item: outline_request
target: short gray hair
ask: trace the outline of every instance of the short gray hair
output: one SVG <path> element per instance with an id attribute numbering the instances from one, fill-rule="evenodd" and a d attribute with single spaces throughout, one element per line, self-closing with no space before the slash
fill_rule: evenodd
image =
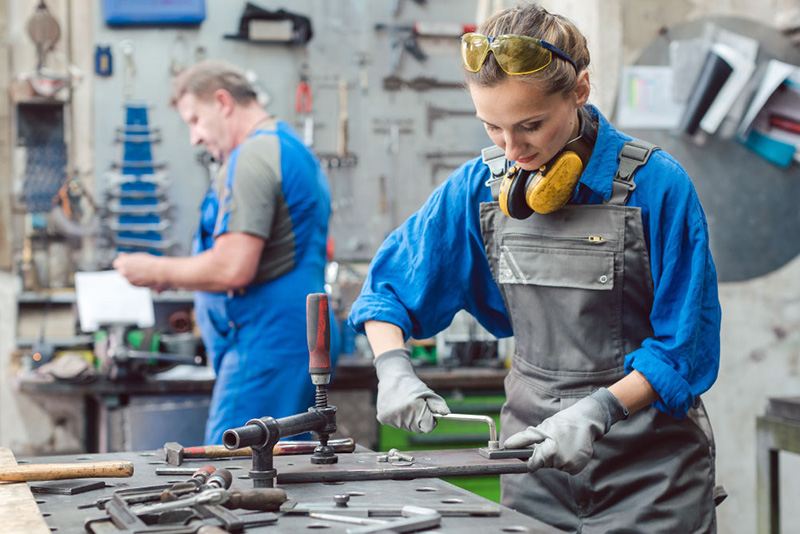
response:
<path id="1" fill-rule="evenodd" d="M 248 104 L 257 99 L 256 91 L 246 77 L 243 71 L 233 65 L 223 61 L 215 60 L 204 60 L 184 71 L 174 78 L 170 102 L 171 107 L 176 107 L 179 100 L 186 94 L 193 94 L 199 99 L 205 100 L 210 99 L 217 90 L 221 89 L 227 91 L 238 104 Z"/>

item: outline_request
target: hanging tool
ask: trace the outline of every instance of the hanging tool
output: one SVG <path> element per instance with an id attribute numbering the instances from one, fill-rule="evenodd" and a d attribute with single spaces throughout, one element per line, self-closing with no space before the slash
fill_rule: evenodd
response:
<path id="1" fill-rule="evenodd" d="M 44 65 L 45 56 L 54 48 L 60 37 L 60 26 L 58 22 L 49 11 L 44 0 L 40 0 L 35 12 L 28 22 L 27 27 L 28 34 L 36 46 L 37 56 L 37 63 L 36 72 L 40 72 Z"/>
<path id="2" fill-rule="evenodd" d="M 410 24 L 390 24 L 380 23 L 373 26 L 376 31 L 389 30 L 392 36 L 390 68 L 391 73 L 396 74 L 399 70 L 403 53 L 407 52 L 419 62 L 427 61 L 427 55 L 418 44 L 418 38 L 460 38 L 464 33 L 473 32 L 477 29 L 474 24 L 464 24 L 441 22 L 415 22 Z"/>
<path id="3" fill-rule="evenodd" d="M 252 450 L 248 447 L 234 450 L 230 450 L 221 445 L 213 445 L 197 447 L 184 447 L 176 442 L 169 442 L 164 445 L 165 460 L 171 465 L 180 466 L 185 459 L 201 459 L 226 458 L 252 455 Z M 273 447 L 273 455 L 310 454 L 321 443 L 317 441 L 280 441 Z M 355 441 L 351 438 L 329 440 L 328 445 L 333 447 L 334 451 L 347 453 L 355 451 Z"/>
<path id="4" fill-rule="evenodd" d="M 433 122 L 448 116 L 466 116 L 475 117 L 475 110 L 467 109 L 462 110 L 458 109 L 446 109 L 435 106 L 429 103 L 426 108 L 427 124 L 427 133 L 432 136 L 433 130 Z"/>
<path id="5" fill-rule="evenodd" d="M 127 461 L 104 461 L 106 462 L 54 464 L 35 464 L 6 467 L 0 467 L 0 481 L 37 481 L 88 478 L 115 478 L 132 477 L 134 468 L 133 462 Z"/>
<path id="6" fill-rule="evenodd" d="M 348 141 L 347 134 L 348 112 L 348 102 L 347 81 L 342 77 L 340 77 L 338 83 L 339 107 L 338 127 L 337 138 L 337 153 L 338 157 L 343 158 L 347 156 L 348 151 L 347 147 Z"/>
<path id="7" fill-rule="evenodd" d="M 442 82 L 432 77 L 427 77 L 421 76 L 408 80 L 403 79 L 395 75 L 383 78 L 383 88 L 387 91 L 396 91 L 404 88 L 408 88 L 417 91 L 426 91 L 432 89 L 465 89 L 464 82 Z"/>
<path id="8" fill-rule="evenodd" d="M 311 116 L 313 102 L 311 89 L 309 84 L 308 65 L 304 64 L 300 72 L 300 78 L 296 88 L 295 101 L 295 109 L 298 114 L 304 115 L 303 126 L 303 142 L 309 148 L 313 146 L 314 140 L 314 122 Z"/>
<path id="9" fill-rule="evenodd" d="M 125 65 L 123 73 L 123 96 L 126 101 L 130 100 L 133 94 L 132 90 L 133 80 L 136 74 L 136 70 L 133 55 L 134 48 L 132 40 L 126 39 L 119 43 L 120 50 L 125 60 Z"/>

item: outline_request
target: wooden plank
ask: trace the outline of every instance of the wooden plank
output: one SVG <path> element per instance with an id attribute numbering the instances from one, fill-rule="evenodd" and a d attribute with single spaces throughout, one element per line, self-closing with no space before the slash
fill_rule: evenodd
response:
<path id="1" fill-rule="evenodd" d="M 50 534 L 50 530 L 27 483 L 21 482 L 0 482 L 0 534 Z M 0 466 L 5 467 L 17 466 L 17 463 L 10 449 L 0 446 Z"/>

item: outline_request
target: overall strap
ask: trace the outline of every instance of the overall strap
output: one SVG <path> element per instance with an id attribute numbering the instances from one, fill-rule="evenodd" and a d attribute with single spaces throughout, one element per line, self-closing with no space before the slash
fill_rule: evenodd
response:
<path id="1" fill-rule="evenodd" d="M 634 180 L 634 175 L 639 168 L 646 164 L 652 152 L 659 149 L 656 145 L 639 139 L 634 139 L 626 142 L 621 151 L 619 157 L 619 165 L 613 181 L 612 195 L 608 202 L 609 204 L 618 205 L 625 205 L 636 186 Z"/>
<path id="2" fill-rule="evenodd" d="M 491 187 L 493 200 L 498 200 L 499 194 L 500 183 L 502 179 L 508 171 L 508 162 L 505 156 L 504 150 L 496 145 L 482 149 L 481 153 L 483 163 L 489 167 L 491 178 L 486 181 L 485 185 Z"/>

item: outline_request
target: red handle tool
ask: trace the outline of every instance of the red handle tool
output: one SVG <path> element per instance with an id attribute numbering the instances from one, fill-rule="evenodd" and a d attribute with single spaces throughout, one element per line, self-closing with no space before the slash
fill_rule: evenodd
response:
<path id="1" fill-rule="evenodd" d="M 330 358 L 330 325 L 328 299 L 326 293 L 315 293 L 307 295 L 307 337 L 310 356 L 309 363 L 309 370 L 313 384 L 318 385 L 329 384 L 332 370 Z"/>

